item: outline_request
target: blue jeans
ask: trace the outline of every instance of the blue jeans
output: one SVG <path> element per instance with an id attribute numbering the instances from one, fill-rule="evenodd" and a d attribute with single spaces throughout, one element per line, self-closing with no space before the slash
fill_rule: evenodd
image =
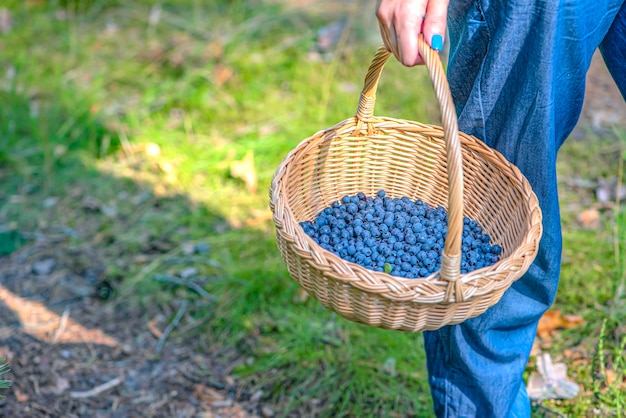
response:
<path id="1" fill-rule="evenodd" d="M 450 0 L 448 20 L 450 47 L 448 77 L 457 109 L 460 130 L 480 138 L 499 151 L 525 174 L 538 197 L 543 214 L 544 232 L 536 260 L 527 273 L 506 292 L 499 303 L 480 316 L 460 324 L 424 333 L 429 378 L 436 414 L 440 417 L 530 417 L 530 405 L 522 379 L 540 317 L 554 301 L 559 278 L 562 244 L 556 173 L 556 153 L 577 123 L 582 108 L 586 76 L 594 51 L 599 47 L 622 94 L 626 96 L 626 7 L 623 0 L 547 0 L 543 1 L 517 0 Z"/>

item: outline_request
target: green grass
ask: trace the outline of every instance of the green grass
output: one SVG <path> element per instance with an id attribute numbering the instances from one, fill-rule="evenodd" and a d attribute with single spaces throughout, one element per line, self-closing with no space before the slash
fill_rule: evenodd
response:
<path id="1" fill-rule="evenodd" d="M 559 159 L 559 168 L 563 221 L 563 235 L 564 245 L 561 280 L 554 307 L 566 313 L 582 316 L 585 322 L 581 326 L 558 333 L 547 350 L 556 360 L 568 364 L 568 375 L 580 385 L 580 394 L 572 400 L 544 401 L 543 405 L 553 411 L 570 416 L 587 416 L 591 414 L 603 416 L 624 416 L 624 374 L 626 370 L 623 359 L 624 338 L 626 331 L 623 325 L 623 319 L 626 314 L 626 213 L 619 203 L 615 202 L 602 209 L 599 225 L 591 229 L 582 227 L 576 219 L 583 210 L 597 206 L 589 190 L 568 184 L 572 179 L 593 180 L 616 178 L 619 183 L 623 182 L 623 165 L 626 160 L 626 135 L 624 131 L 616 130 L 600 137 L 589 132 L 584 140 L 570 140 L 562 149 Z M 567 350 L 574 351 L 579 354 L 567 356 Z"/>
<path id="2" fill-rule="evenodd" d="M 431 406 L 421 336 L 372 329 L 343 320 L 305 297 L 286 271 L 275 244 L 273 224 L 267 216 L 267 192 L 274 171 L 285 154 L 310 134 L 354 115 L 365 72 L 376 46 L 366 35 L 378 27 L 364 27 L 360 16 L 350 14 L 350 36 L 331 60 L 311 60 L 316 30 L 338 17 L 308 13 L 266 2 L 180 0 L 163 3 L 94 0 L 68 2 L 10 2 L 14 28 L 0 40 L 0 130 L 0 230 L 31 237 L 42 231 L 66 234 L 68 246 L 90 245 L 110 261 L 105 274 L 118 288 L 110 303 L 166 304 L 199 296 L 183 288 L 155 280 L 159 277 L 178 277 L 182 269 L 193 265 L 204 280 L 203 288 L 216 300 L 190 309 L 190 316 L 199 324 L 186 332 L 224 346 L 234 346 L 249 360 L 235 368 L 236 375 L 263 392 L 282 414 L 298 411 L 302 416 L 430 416 Z M 619 208 L 604 214 L 600 229 L 586 230 L 576 225 L 577 211 L 564 206 L 564 272 L 555 307 L 584 316 L 584 326 L 557 334 L 549 351 L 558 359 L 567 348 L 583 347 L 588 358 L 569 367 L 584 388 L 575 400 L 543 403 L 546 407 L 574 417 L 594 411 L 625 410 L 617 383 L 594 371 L 600 364 L 623 377 L 624 365 L 618 356 L 623 339 L 625 249 L 626 219 Z M 423 68 L 405 69 L 391 59 L 382 76 L 375 113 L 438 124 L 435 99 Z M 589 142 L 567 144 L 562 151 L 562 178 L 576 174 L 590 179 L 617 174 L 623 156 L 615 151 L 615 137 L 609 145 L 590 136 Z M 242 181 L 229 175 L 230 164 L 253 151 L 259 185 L 256 193 L 248 193 Z M 563 197 L 567 203 L 581 198 L 563 185 Z M 189 244 L 210 246 L 210 251 L 189 254 Z M 592 152 L 604 161 L 587 169 Z M 145 152 L 149 144 L 159 146 L 157 155 Z"/>
<path id="3" fill-rule="evenodd" d="M 8 363 L 6 362 L 6 358 L 2 357 L 4 358 L 0 358 L 0 376 L 4 375 L 10 371 L 10 367 Z M 11 381 L 9 380 L 4 379 L 0 379 L 0 389 L 7 389 L 11 387 Z M 0 395 L 0 399 L 3 399 L 4 397 L 1 393 Z"/>

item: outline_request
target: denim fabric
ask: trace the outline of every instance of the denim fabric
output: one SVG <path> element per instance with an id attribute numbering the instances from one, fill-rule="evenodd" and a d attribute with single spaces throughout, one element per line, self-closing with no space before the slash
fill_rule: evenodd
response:
<path id="1" fill-rule="evenodd" d="M 624 62 L 626 62 L 626 6 L 623 5 L 621 8 L 608 33 L 603 40 L 599 48 L 602 54 L 608 69 L 616 83 L 623 97 L 626 99 L 626 72 L 624 69 Z"/>
<path id="2" fill-rule="evenodd" d="M 626 62 L 624 55 L 626 50 L 624 0 L 518 1 L 504 0 L 451 0 L 449 8 L 448 22 L 450 45 L 448 77 L 457 109 L 460 130 L 480 138 L 499 151 L 525 174 L 538 197 L 543 214 L 544 232 L 536 260 L 527 273 L 506 292 L 500 302 L 480 316 L 460 324 L 424 333 L 430 384 L 437 417 L 530 417 L 530 408 L 522 377 L 533 342 L 539 317 L 553 303 L 559 279 L 562 244 L 556 173 L 556 153 L 578 122 L 583 103 L 586 75 L 593 53 L 601 43 L 608 65 L 624 93 Z"/>

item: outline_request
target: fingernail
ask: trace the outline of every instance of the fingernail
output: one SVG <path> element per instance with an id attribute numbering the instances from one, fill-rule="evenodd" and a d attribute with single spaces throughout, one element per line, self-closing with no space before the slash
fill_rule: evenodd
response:
<path id="1" fill-rule="evenodd" d="M 441 51 L 443 48 L 443 40 L 441 35 L 437 34 L 435 34 L 434 36 L 433 34 L 431 41 L 431 48 L 437 51 Z"/>

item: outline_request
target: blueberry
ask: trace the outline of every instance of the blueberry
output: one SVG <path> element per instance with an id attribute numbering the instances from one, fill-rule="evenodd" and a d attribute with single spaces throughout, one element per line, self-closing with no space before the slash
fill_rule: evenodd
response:
<path id="1" fill-rule="evenodd" d="M 374 196 L 368 196 L 361 192 L 354 195 L 344 196 L 320 211 L 315 219 L 300 223 L 303 231 L 323 248 L 336 254 L 348 261 L 357 263 L 372 270 L 381 271 L 385 262 L 394 268 L 393 274 L 399 277 L 423 277 L 439 270 L 441 262 L 441 253 L 447 231 L 447 212 L 442 206 L 432 207 L 426 202 L 419 200 L 413 201 L 407 197 L 397 198 L 389 198 L 383 189 Z M 475 269 L 487 266 L 499 261 L 502 249 L 499 245 L 489 246 L 490 238 L 475 220 L 465 217 L 462 240 L 462 272 L 466 273 Z"/>

